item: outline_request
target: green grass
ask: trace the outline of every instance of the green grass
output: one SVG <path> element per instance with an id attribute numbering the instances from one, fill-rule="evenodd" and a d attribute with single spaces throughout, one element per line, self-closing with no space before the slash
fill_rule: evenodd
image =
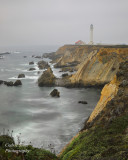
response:
<path id="1" fill-rule="evenodd" d="M 1 147 L 0 148 L 0 160 L 23 160 L 23 156 L 25 160 L 58 160 L 58 159 L 55 154 L 51 153 L 51 152 L 44 149 L 39 148 L 35 148 L 29 145 L 28 146 L 16 145 L 8 148 L 7 146 L 6 149 Z M 17 154 L 13 151 L 21 151 Z M 29 151 L 25 153 L 23 153 L 21 152 L 24 151 Z M 13 152 L 8 152 L 6 151 L 10 151 L 9 150 Z"/>
<path id="2" fill-rule="evenodd" d="M 7 136 L 0 136 L 0 141 L 2 145 L 0 147 L 0 159 L 3 160 L 22 160 L 24 156 L 24 160 L 59 160 L 57 159 L 64 160 L 128 160 L 128 134 L 126 130 L 128 126 L 128 115 L 126 114 L 117 118 L 112 122 L 108 124 L 103 124 L 102 122 L 96 126 L 90 129 L 86 132 L 81 132 L 79 136 L 72 141 L 71 143 L 62 154 L 58 159 L 56 155 L 46 150 L 39 148 L 34 148 L 33 146 L 29 145 L 28 146 L 22 145 L 15 145 L 14 141 L 12 140 L 14 139 Z M 5 152 L 6 149 L 15 150 L 20 150 L 20 151 L 24 150 L 28 150 L 30 152 L 23 154 L 21 152 L 17 155 L 16 153 L 10 152 Z M 14 144 L 12 147 L 7 147 L 2 144 L 8 143 L 7 142 L 11 143 L 9 144 Z"/>
<path id="3" fill-rule="evenodd" d="M 72 141 L 72 142 L 66 149 L 61 156 L 61 160 L 86 160 L 91 158 L 91 160 L 100 159 L 104 157 L 109 158 L 116 158 L 116 160 L 127 160 L 128 158 L 128 135 L 125 134 L 125 131 L 128 126 L 128 115 L 124 115 L 115 119 L 112 123 L 106 126 L 103 125 L 103 124 L 96 126 L 95 127 L 95 128 L 89 130 L 89 131 L 81 133 L 77 138 Z"/>
<path id="4" fill-rule="evenodd" d="M 41 148 L 36 148 L 30 145 L 24 146 L 26 145 L 20 144 L 16 145 L 12 136 L 6 135 L 1 135 L 0 138 L 0 160 L 23 160 L 23 157 L 26 160 L 58 160 L 57 156 L 49 151 Z M 19 151 L 18 155 L 16 152 L 18 152 Z"/>

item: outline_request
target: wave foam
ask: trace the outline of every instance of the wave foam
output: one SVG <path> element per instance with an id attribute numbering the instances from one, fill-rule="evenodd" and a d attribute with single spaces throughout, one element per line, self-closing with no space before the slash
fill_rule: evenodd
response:
<path id="1" fill-rule="evenodd" d="M 38 76 L 25 76 L 25 78 L 12 77 L 8 79 L 17 79 L 15 80 L 20 79 L 18 80 L 27 79 L 33 79 L 37 80 L 38 78 Z"/>

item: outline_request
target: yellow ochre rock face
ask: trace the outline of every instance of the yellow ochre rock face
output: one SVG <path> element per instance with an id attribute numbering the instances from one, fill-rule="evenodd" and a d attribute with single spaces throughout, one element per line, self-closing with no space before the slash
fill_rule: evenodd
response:
<path id="1" fill-rule="evenodd" d="M 72 84 L 73 83 L 80 83 L 86 86 L 87 85 L 95 85 L 109 83 L 114 77 L 114 76 L 117 72 L 119 67 L 119 63 L 125 60 L 128 56 L 128 48 L 102 48 L 98 51 L 99 50 L 94 50 L 88 54 L 88 56 L 80 63 L 78 71 L 70 78 Z"/>
<path id="2" fill-rule="evenodd" d="M 117 93 L 118 89 L 118 83 L 116 82 L 116 78 L 114 78 L 114 80 L 110 83 L 105 85 L 101 93 L 101 96 L 99 101 L 92 113 L 90 117 L 89 118 L 88 122 L 91 122 L 104 108 L 108 102 L 109 101 L 113 98 L 114 98 Z"/>
<path id="3" fill-rule="evenodd" d="M 100 99 L 92 113 L 89 118 L 87 122 L 91 123 L 99 114 L 100 116 L 101 111 L 103 111 L 104 109 L 105 113 L 108 109 L 106 109 L 107 105 L 109 106 L 109 102 L 114 99 L 115 106 L 119 107 L 118 110 L 120 109 L 121 111 L 121 107 L 125 106 L 127 108 L 126 106 L 128 105 L 128 61 L 127 61 L 120 63 L 119 69 L 117 73 L 114 77 L 114 78 L 110 83 L 105 85 L 101 93 L 101 95 Z"/>

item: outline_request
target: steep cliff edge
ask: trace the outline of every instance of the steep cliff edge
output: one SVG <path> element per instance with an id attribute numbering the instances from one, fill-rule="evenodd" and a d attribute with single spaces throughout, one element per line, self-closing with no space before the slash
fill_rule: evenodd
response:
<path id="1" fill-rule="evenodd" d="M 69 80 L 70 82 L 67 86 L 67 84 L 64 86 L 70 87 L 89 86 L 103 86 L 111 81 L 116 73 L 119 67 L 119 63 L 123 61 L 128 58 L 128 46 L 119 46 L 114 45 L 110 46 L 104 45 L 95 45 L 89 46 L 91 45 L 86 45 L 80 46 L 82 45 L 77 46 L 73 45 L 66 45 L 64 46 L 59 48 L 55 55 L 60 58 L 53 59 L 55 63 L 56 62 L 55 68 L 62 68 L 62 71 L 77 71 Z"/>
<path id="2" fill-rule="evenodd" d="M 72 65 L 72 63 L 77 65 L 74 66 L 76 66 L 82 62 L 88 55 L 91 51 L 96 50 L 97 50 L 101 47 L 97 46 L 90 46 L 88 45 L 84 46 L 80 45 L 82 46 L 78 45 L 80 46 L 74 45 L 65 45 L 61 47 L 57 50 L 56 55 L 56 56 L 60 56 L 57 60 L 56 58 L 56 63 L 58 63 L 54 66 L 57 67 L 59 67 L 60 68 Z"/>
<path id="3" fill-rule="evenodd" d="M 119 63 L 123 61 L 127 58 L 128 58 L 128 48 L 100 48 L 98 52 L 98 50 L 95 50 L 88 54 L 88 55 L 81 63 L 77 72 L 71 78 L 71 83 L 76 85 L 77 84 L 85 86 L 92 86 L 99 85 L 103 85 L 111 81 L 116 73 L 119 67 Z"/>
<path id="4" fill-rule="evenodd" d="M 96 107 L 88 119 L 85 123 L 84 127 L 80 133 L 70 142 L 60 155 L 61 160 L 76 160 L 74 159 L 83 160 L 127 160 L 128 156 L 128 61 L 127 61 L 120 63 L 119 69 L 112 81 L 103 88 L 101 95 L 101 97 Z"/>

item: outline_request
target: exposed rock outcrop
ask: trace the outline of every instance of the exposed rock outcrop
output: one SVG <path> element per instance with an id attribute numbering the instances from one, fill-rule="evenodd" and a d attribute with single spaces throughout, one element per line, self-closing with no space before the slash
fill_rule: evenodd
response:
<path id="1" fill-rule="evenodd" d="M 112 81 L 108 84 L 106 84 L 102 91 L 100 99 L 97 105 L 94 110 L 90 116 L 86 121 L 83 128 L 70 142 L 64 149 L 60 155 L 60 159 L 62 160 L 69 159 L 78 159 L 83 160 L 87 159 L 91 160 L 95 159 L 102 160 L 100 159 L 109 160 L 107 159 L 114 160 L 118 160 L 123 159 L 127 160 L 128 154 L 128 150 L 126 149 L 128 146 L 127 140 L 128 132 L 128 61 L 127 61 L 120 63 L 119 69 Z"/>
<path id="2" fill-rule="evenodd" d="M 0 85 L 4 83 L 4 81 L 2 80 L 0 80 Z"/>
<path id="3" fill-rule="evenodd" d="M 39 61 L 38 64 L 39 69 L 46 69 L 50 67 L 48 63 L 47 62 L 42 60 L 43 61 Z"/>
<path id="4" fill-rule="evenodd" d="M 16 80 L 16 83 L 15 81 L 14 86 L 18 86 L 22 85 L 21 81 L 20 80 Z"/>
<path id="5" fill-rule="evenodd" d="M 47 53 L 43 54 L 43 58 L 47 58 L 51 59 L 53 63 L 57 61 L 56 60 L 60 58 L 61 56 L 62 55 L 57 55 L 56 52 L 50 52 L 52 53 Z"/>
<path id="6" fill-rule="evenodd" d="M 7 86 L 11 86 L 12 87 L 14 85 L 12 81 L 6 82 L 8 81 L 4 81 L 4 84 Z"/>
<path id="7" fill-rule="evenodd" d="M 33 65 L 34 64 L 33 60 L 32 62 L 29 62 L 29 65 Z"/>
<path id="8" fill-rule="evenodd" d="M 36 56 L 33 58 L 39 58 L 39 59 L 43 57 L 40 56 Z"/>
<path id="9" fill-rule="evenodd" d="M 18 78 L 25 78 L 25 74 L 20 74 L 19 73 Z"/>
<path id="10" fill-rule="evenodd" d="M 37 70 L 35 68 L 30 68 L 29 71 Z"/>
<path id="11" fill-rule="evenodd" d="M 99 119 L 99 114 L 101 119 L 101 117 L 102 112 L 107 112 L 107 114 L 105 114 L 106 121 L 109 121 L 109 118 L 112 118 L 112 113 L 114 117 L 118 116 L 124 112 L 126 108 L 127 111 L 128 109 L 128 61 L 120 63 L 120 65 L 119 70 L 112 81 L 108 84 L 106 84 L 101 93 L 101 95 L 100 99 L 98 103 L 88 120 L 87 123 L 92 123 L 95 119 Z M 115 114 L 116 113 L 118 114 Z"/>
<path id="12" fill-rule="evenodd" d="M 45 86 L 54 86 L 55 85 L 55 81 L 56 77 L 54 76 L 53 72 L 50 67 L 45 71 L 43 73 L 38 80 L 38 86 L 42 87 Z"/>
<path id="13" fill-rule="evenodd" d="M 8 82 L 9 81 L 4 81 L 0 80 L 0 84 L 3 84 L 7 86 L 12 86 L 10 87 L 14 86 L 18 86 L 22 85 L 22 82 L 20 80 L 16 80 L 15 82 L 10 81 Z"/>
<path id="14" fill-rule="evenodd" d="M 49 94 L 53 97 L 60 97 L 60 92 L 56 89 L 55 89 Z"/>
<path id="15" fill-rule="evenodd" d="M 88 104 L 87 101 L 78 101 L 78 103 L 84 104 Z"/>
<path id="16" fill-rule="evenodd" d="M 101 48 L 98 52 L 97 51 L 92 51 L 88 56 L 79 66 L 79 68 L 77 72 L 71 78 L 71 83 L 77 84 L 81 84 L 84 86 L 90 86 L 103 85 L 111 81 L 114 77 L 114 76 L 117 72 L 119 67 L 119 63 L 126 59 L 127 57 L 128 49 L 126 48 L 119 49 L 111 48 Z"/>
<path id="17" fill-rule="evenodd" d="M 7 55 L 12 53 L 9 52 L 3 52 L 5 53 L 0 53 L 0 55 Z"/>

